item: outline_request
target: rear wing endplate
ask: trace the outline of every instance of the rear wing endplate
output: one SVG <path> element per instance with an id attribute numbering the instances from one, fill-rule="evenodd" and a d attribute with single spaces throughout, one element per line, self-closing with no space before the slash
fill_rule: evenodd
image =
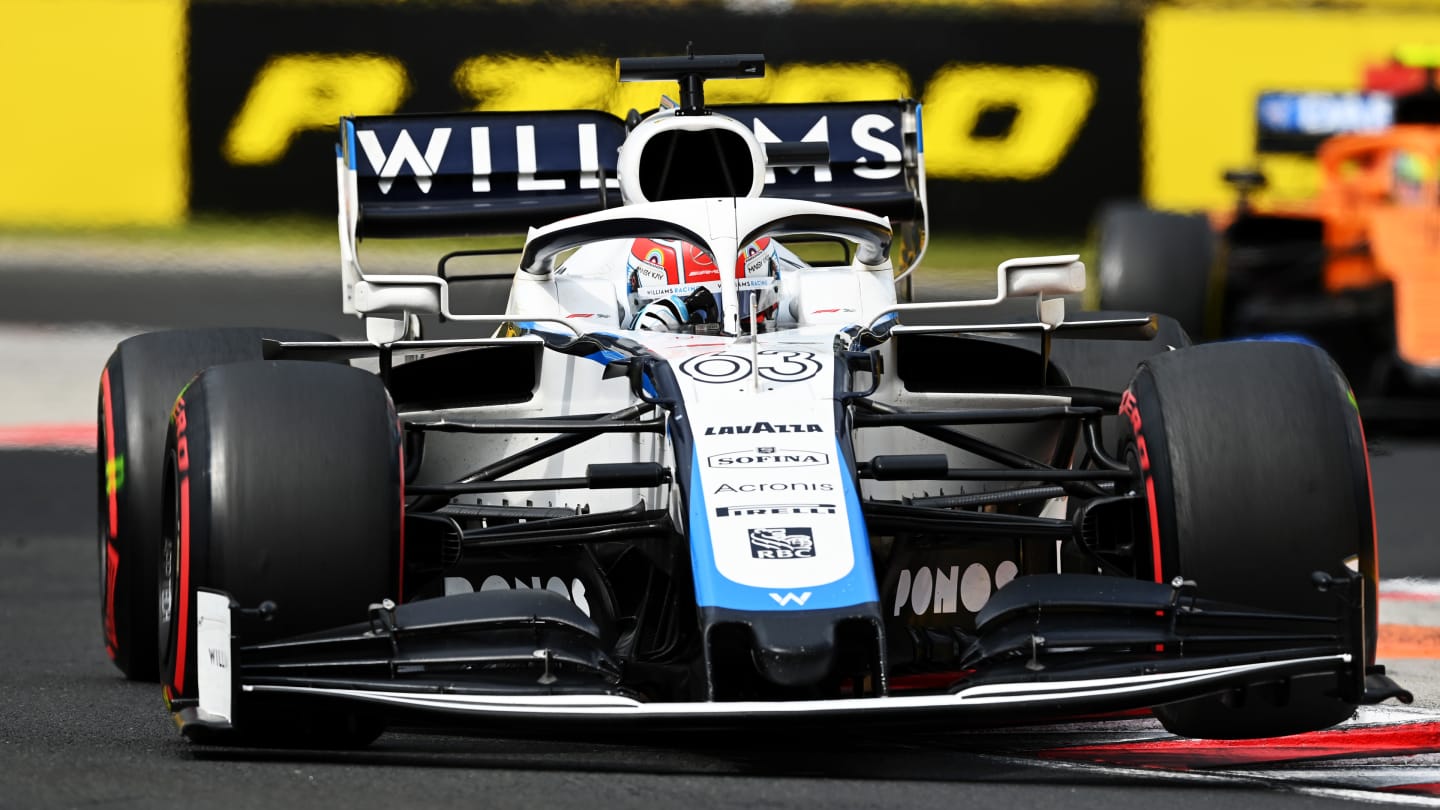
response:
<path id="1" fill-rule="evenodd" d="M 1353 92 L 1267 91 L 1258 96 L 1255 107 L 1257 152 L 1264 154 L 1314 154 L 1322 142 L 1332 136 L 1345 133 L 1380 131 L 1393 124 L 1395 101 L 1389 93 L 1375 91 Z"/>

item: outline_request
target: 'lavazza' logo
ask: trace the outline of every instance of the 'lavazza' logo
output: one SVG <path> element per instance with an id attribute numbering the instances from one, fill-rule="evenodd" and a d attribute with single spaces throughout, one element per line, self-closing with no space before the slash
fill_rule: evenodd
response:
<path id="1" fill-rule="evenodd" d="M 764 421 L 757 421 L 752 424 L 740 425 L 708 426 L 705 430 L 705 435 L 734 435 L 772 433 L 820 433 L 824 430 L 819 424 L 807 423 L 802 424 L 792 423 L 772 423 Z"/>
<path id="2" fill-rule="evenodd" d="M 792 467 L 820 466 L 829 464 L 829 457 L 827 453 L 811 451 L 784 449 L 772 447 L 760 447 L 753 451 L 736 451 L 708 456 L 707 462 L 710 467 L 727 468 L 746 466 Z"/>
<path id="3" fill-rule="evenodd" d="M 809 527 L 784 527 L 782 528 L 753 528 L 748 531 L 752 557 L 759 559 L 806 559 L 815 557 L 813 533 Z"/>

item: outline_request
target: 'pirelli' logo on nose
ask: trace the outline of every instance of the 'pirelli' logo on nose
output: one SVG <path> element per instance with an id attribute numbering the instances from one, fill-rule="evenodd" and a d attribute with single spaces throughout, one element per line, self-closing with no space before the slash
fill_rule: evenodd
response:
<path id="1" fill-rule="evenodd" d="M 716 517 L 739 517 L 757 515 L 804 515 L 835 514 L 837 510 L 836 504 L 825 504 L 763 504 L 728 507 L 717 507 L 715 511 Z"/>

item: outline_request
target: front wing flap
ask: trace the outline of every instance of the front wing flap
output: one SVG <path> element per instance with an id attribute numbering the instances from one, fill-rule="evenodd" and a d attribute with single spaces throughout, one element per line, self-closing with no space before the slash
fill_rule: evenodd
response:
<path id="1" fill-rule="evenodd" d="M 1068 676 L 966 685 L 949 694 L 821 700 L 655 703 L 620 694 L 479 694 L 440 684 L 350 683 L 261 683 L 240 685 L 241 701 L 289 698 L 353 701 L 384 709 L 394 720 L 419 725 L 492 728 L 512 724 L 573 729 L 584 722 L 611 727 L 617 723 L 680 727 L 708 727 L 774 723 L 788 726 L 859 722 L 878 725 L 959 727 L 1056 720 L 1072 716 L 1147 707 L 1258 682 L 1307 677 L 1336 679 L 1354 663 L 1346 654 L 1180 668 L 1164 667 L 1164 671 L 1094 677 L 1073 673 Z"/>

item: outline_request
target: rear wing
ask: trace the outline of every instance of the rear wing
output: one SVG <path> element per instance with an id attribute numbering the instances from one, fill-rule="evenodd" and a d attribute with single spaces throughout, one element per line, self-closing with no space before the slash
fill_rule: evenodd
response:
<path id="1" fill-rule="evenodd" d="M 711 109 L 735 119 L 750 129 L 767 149 L 773 145 L 811 144 L 828 147 L 828 160 L 782 167 L 773 150 L 762 196 L 815 201 L 856 208 L 899 222 L 924 222 L 926 199 L 919 104 L 908 99 L 898 101 L 716 106 Z"/>
<path id="2" fill-rule="evenodd" d="M 1378 131 L 1388 128 L 1394 121 L 1395 101 L 1389 93 L 1377 91 L 1348 92 L 1271 91 L 1261 93 L 1256 100 L 1256 151 L 1262 154 L 1314 154 L 1322 142 L 1332 136 L 1345 133 Z"/>
<path id="3" fill-rule="evenodd" d="M 337 148 L 342 239 L 352 246 L 361 238 L 452 236 L 523 232 L 562 218 L 621 205 L 617 175 L 618 151 L 629 130 L 624 120 L 600 111 L 550 111 L 342 117 Z M 818 201 L 861 209 L 923 231 L 925 219 L 925 186 L 919 104 L 901 101 L 715 106 L 711 111 L 732 117 L 754 132 L 762 146 L 809 144 L 817 149 L 774 148 L 762 196 Z"/>
<path id="4" fill-rule="evenodd" d="M 554 111 L 539 113 L 468 113 L 444 115 L 406 115 L 341 118 L 338 148 L 342 216 L 347 214 L 355 238 L 450 236 L 521 232 L 554 220 L 621 204 L 615 173 L 617 151 L 625 136 L 624 121 L 599 111 Z"/>
<path id="5" fill-rule="evenodd" d="M 357 256 L 361 238 L 452 236 L 521 233 L 564 218 L 621 206 L 620 151 L 634 125 L 601 111 L 551 111 L 345 117 L 340 122 L 337 162 L 343 310 L 351 315 L 377 312 L 381 306 L 370 283 L 414 286 L 418 279 L 366 275 Z M 927 235 L 925 178 L 919 105 L 910 100 L 891 101 L 719 106 L 698 114 L 722 115 L 749 131 L 764 151 L 766 177 L 760 196 L 819 202 L 859 209 L 890 220 L 900 248 L 895 265 L 903 270 L 896 280 L 905 279 L 922 258 Z M 404 305 L 403 310 L 429 311 L 446 286 L 443 279 L 433 278 L 440 288 Z"/>

